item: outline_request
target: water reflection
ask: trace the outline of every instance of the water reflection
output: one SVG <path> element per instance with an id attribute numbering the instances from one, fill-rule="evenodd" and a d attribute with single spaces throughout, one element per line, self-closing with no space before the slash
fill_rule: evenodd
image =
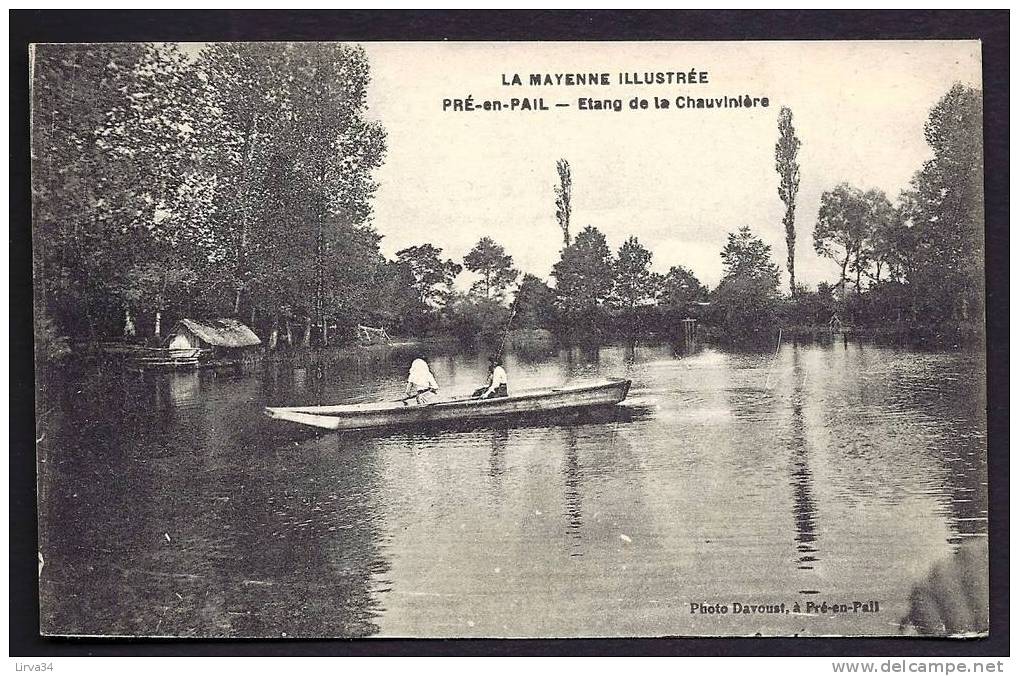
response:
<path id="1" fill-rule="evenodd" d="M 593 415 L 538 416 L 520 421 L 341 435 L 284 429 L 260 414 L 263 405 L 376 401 L 400 396 L 410 359 L 425 352 L 445 393 L 470 392 L 487 376 L 484 354 L 397 349 L 340 359 L 313 352 L 292 364 L 266 363 L 262 370 L 223 378 L 214 374 L 60 373 L 45 382 L 39 427 L 40 546 L 47 561 L 40 584 L 43 630 L 68 633 L 203 636 L 465 636 L 894 633 L 913 582 L 963 541 L 986 536 L 987 498 L 982 360 L 977 354 L 924 352 L 839 341 L 752 354 L 643 345 L 563 350 L 543 358 L 506 354 L 512 390 L 625 374 L 635 382 L 626 405 Z M 784 601 L 797 592 L 878 598 L 889 616 L 844 618 L 837 627 L 802 617 L 690 618 L 689 601 L 734 598 Z"/>
<path id="2" fill-rule="evenodd" d="M 791 483 L 793 490 L 793 518 L 796 532 L 795 536 L 796 548 L 799 555 L 797 568 L 803 570 L 813 570 L 817 557 L 817 507 L 814 500 L 812 484 L 813 479 L 809 464 L 810 447 L 806 442 L 803 409 L 803 381 L 805 376 L 800 357 L 799 347 L 793 344 L 792 353 L 792 385 L 790 431 L 788 445 L 791 455 Z"/>
<path id="3" fill-rule="evenodd" d="M 489 475 L 492 479 L 497 481 L 501 478 L 505 471 L 505 455 L 509 438 L 509 429 L 501 425 L 497 425 L 493 427 L 491 434 L 491 449 L 489 461 Z"/>
<path id="4" fill-rule="evenodd" d="M 578 454 L 577 431 L 573 426 L 567 426 L 563 429 L 564 445 L 564 461 L 563 465 L 564 477 L 565 499 L 567 523 L 566 532 L 576 543 L 581 539 L 582 515 L 582 502 L 581 467 Z M 571 556 L 581 556 L 581 551 L 571 552 Z"/>

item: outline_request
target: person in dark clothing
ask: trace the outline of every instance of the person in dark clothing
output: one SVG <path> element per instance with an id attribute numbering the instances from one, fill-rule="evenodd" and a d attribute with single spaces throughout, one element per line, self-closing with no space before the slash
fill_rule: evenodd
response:
<path id="1" fill-rule="evenodd" d="M 508 396 L 508 378 L 505 370 L 502 365 L 501 360 L 496 355 L 489 358 L 490 369 L 488 385 L 480 388 L 474 391 L 471 398 L 478 398 L 485 399 Z"/>

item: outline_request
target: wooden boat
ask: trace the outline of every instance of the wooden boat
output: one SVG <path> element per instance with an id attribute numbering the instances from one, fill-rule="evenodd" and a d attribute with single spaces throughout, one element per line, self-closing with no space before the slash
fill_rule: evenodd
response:
<path id="1" fill-rule="evenodd" d="M 265 408 L 265 414 L 271 418 L 329 430 L 347 430 L 464 421 L 550 412 L 572 411 L 618 404 L 627 396 L 631 380 L 612 379 L 597 383 L 524 391 L 505 397 L 489 399 L 456 399 L 421 405 L 401 401 L 365 404 L 301 407 Z"/>

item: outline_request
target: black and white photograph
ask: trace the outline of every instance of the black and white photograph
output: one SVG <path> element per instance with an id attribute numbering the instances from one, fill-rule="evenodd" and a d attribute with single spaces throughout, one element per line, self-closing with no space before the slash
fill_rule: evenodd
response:
<path id="1" fill-rule="evenodd" d="M 89 42 L 32 44 L 29 57 L 39 628 L 46 637 L 272 638 L 987 637 L 989 629 L 987 372 L 982 57 L 978 40 L 448 42 Z"/>

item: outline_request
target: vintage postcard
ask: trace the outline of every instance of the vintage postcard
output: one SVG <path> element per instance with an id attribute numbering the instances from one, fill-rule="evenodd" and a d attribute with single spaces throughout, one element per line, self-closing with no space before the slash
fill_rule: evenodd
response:
<path id="1" fill-rule="evenodd" d="M 988 632 L 987 465 L 981 44 L 976 41 L 751 42 L 388 42 L 35 44 L 30 59 L 41 632 L 54 636 L 284 637 L 982 636 Z"/>

